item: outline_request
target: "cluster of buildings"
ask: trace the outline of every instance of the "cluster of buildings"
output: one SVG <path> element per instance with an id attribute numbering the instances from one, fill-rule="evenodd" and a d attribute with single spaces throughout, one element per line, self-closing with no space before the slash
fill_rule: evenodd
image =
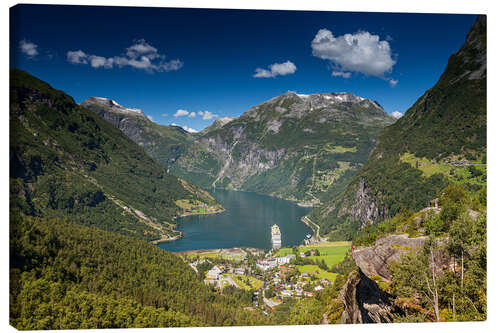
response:
<path id="1" fill-rule="evenodd" d="M 256 261 L 256 266 L 263 271 L 266 271 L 277 267 L 282 265 L 289 264 L 292 260 L 296 260 L 296 255 L 294 254 L 287 254 L 287 255 L 280 257 L 273 257 Z"/>
<path id="2" fill-rule="evenodd" d="M 270 282 L 270 286 L 273 290 L 276 295 L 276 302 L 280 304 L 284 298 L 291 297 L 313 297 L 313 291 L 317 292 L 322 290 L 333 283 L 327 279 L 322 279 L 316 280 L 311 288 L 307 288 L 307 286 L 311 284 L 310 276 L 309 273 L 301 273 L 298 277 L 294 282 L 288 282 L 284 281 L 283 271 L 287 269 L 286 267 L 282 267 L 280 272 L 275 273 L 271 281 Z M 306 287 L 308 290 L 305 290 Z"/>

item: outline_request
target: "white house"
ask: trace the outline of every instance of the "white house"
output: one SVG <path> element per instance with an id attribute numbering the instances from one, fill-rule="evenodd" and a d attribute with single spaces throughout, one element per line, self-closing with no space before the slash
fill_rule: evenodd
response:
<path id="1" fill-rule="evenodd" d="M 315 291 L 319 291 L 324 289 L 324 287 L 320 285 L 317 285 L 314 289 Z"/>
<path id="2" fill-rule="evenodd" d="M 206 277 L 209 279 L 218 279 L 220 274 L 222 273 L 222 270 L 217 266 L 215 266 L 207 272 Z"/>

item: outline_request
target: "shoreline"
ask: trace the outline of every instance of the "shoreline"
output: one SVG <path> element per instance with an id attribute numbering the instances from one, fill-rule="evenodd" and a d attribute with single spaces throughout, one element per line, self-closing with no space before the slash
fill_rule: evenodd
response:
<path id="1" fill-rule="evenodd" d="M 184 237 L 184 233 L 175 229 L 173 230 L 180 233 L 176 236 L 164 237 L 161 238 L 156 240 L 150 241 L 151 244 L 156 245 L 163 243 L 171 242 L 179 239 Z M 173 219 L 175 220 L 180 217 L 183 217 L 195 215 L 208 215 L 217 214 L 221 213 L 225 211 L 225 208 L 221 205 L 222 209 L 220 209 L 214 212 L 202 213 L 183 213 L 182 215 L 176 216 Z"/>
<path id="2" fill-rule="evenodd" d="M 239 189 L 231 189 L 215 187 L 208 188 L 210 189 L 204 188 L 207 190 L 221 190 L 232 191 L 248 193 L 252 193 L 256 194 L 270 197 L 284 200 L 295 204 L 300 207 L 307 208 L 311 208 L 320 207 L 321 203 L 320 203 L 316 205 L 312 203 L 309 201 L 302 201 L 294 199 L 288 198 L 284 198 L 278 195 L 259 193 L 260 192 L 247 191 Z"/>
<path id="3" fill-rule="evenodd" d="M 254 193 L 260 195 L 281 199 L 295 204 L 300 207 L 306 208 L 310 208 L 319 207 L 309 202 L 304 202 L 296 200 L 283 198 L 282 197 L 270 194 L 265 194 L 254 192 L 246 191 L 235 189 L 213 188 L 212 188 L 206 190 L 214 190 L 216 189 L 221 190 L 242 192 L 249 193 Z M 302 222 L 313 232 L 313 237 L 311 238 L 315 243 L 319 243 L 326 242 L 326 240 L 319 238 L 319 240 L 316 239 L 316 232 L 319 236 L 319 227 L 312 222 L 311 223 L 318 228 L 317 232 L 306 220 L 307 216 L 302 216 L 300 220 Z M 194 213 L 188 212 L 174 217 L 173 219 L 176 220 L 181 217 L 184 217 L 196 215 L 208 215 L 219 214 L 224 212 L 227 210 L 221 205 L 221 209 L 214 212 L 198 213 Z M 183 233 L 180 230 L 178 235 L 166 238 L 161 238 L 157 240 L 150 241 L 151 244 L 156 245 L 163 243 L 171 242 L 179 239 L 184 237 Z M 200 249 L 187 251 L 175 252 L 171 252 L 176 254 L 186 253 L 192 251 L 197 251 L 212 252 L 224 250 L 224 248 L 220 248 L 216 249 Z M 227 248 L 230 249 L 244 249 L 242 248 Z M 258 250 L 267 251 L 264 249 L 256 249 Z"/>
<path id="4" fill-rule="evenodd" d="M 179 239 L 183 237 L 183 233 L 179 231 L 180 234 L 175 236 L 173 236 L 166 238 L 159 238 L 161 239 L 151 241 L 150 243 L 154 245 L 159 245 L 157 244 L 169 242 Z"/>
<path id="5" fill-rule="evenodd" d="M 226 210 L 225 208 L 221 206 L 223 208 L 213 212 L 199 213 L 195 213 L 187 212 L 175 217 L 174 219 L 176 219 L 180 217 L 184 217 L 196 215 L 208 215 L 219 214 L 225 212 Z"/>
<path id="6" fill-rule="evenodd" d="M 313 234 L 311 238 L 311 244 L 325 243 L 328 240 L 325 238 L 321 238 L 320 233 L 320 227 L 309 219 L 306 214 L 306 216 L 301 217 L 301 221 L 309 227 L 313 232 Z M 314 228 L 310 225 L 313 224 Z"/>

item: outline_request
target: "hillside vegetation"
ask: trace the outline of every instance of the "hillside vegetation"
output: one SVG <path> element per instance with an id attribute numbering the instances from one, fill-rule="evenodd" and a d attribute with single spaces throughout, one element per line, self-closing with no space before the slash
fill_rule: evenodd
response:
<path id="1" fill-rule="evenodd" d="M 427 206 L 429 201 L 437 197 L 438 192 L 450 184 L 463 183 L 470 191 L 477 191 L 486 184 L 486 20 L 484 16 L 479 16 L 468 35 L 465 43 L 458 52 L 450 57 L 447 67 L 434 87 L 430 89 L 395 123 L 382 130 L 375 148 L 366 163 L 352 180 L 345 191 L 337 194 L 334 199 L 310 213 L 310 218 L 320 226 L 322 233 L 327 234 L 333 239 L 351 238 L 363 225 L 391 217 L 405 209 L 417 211 Z"/>
<path id="2" fill-rule="evenodd" d="M 76 223 L 93 226 L 146 240 L 152 240 L 169 237 L 178 234 L 174 229 L 173 219 L 184 212 L 174 201 L 182 199 L 198 200 L 211 206 L 217 206 L 216 200 L 203 190 L 167 173 L 164 167 L 146 155 L 142 149 L 119 130 L 90 111 L 78 106 L 72 98 L 63 92 L 54 89 L 44 82 L 21 70 L 13 69 L 10 74 L 10 202 L 11 210 L 34 216 L 69 217 Z"/>
<path id="3" fill-rule="evenodd" d="M 236 290 L 229 294 L 219 294 L 209 289 L 195 272 L 177 256 L 145 242 L 92 227 L 77 225 L 68 220 L 29 217 L 17 214 L 11 217 L 10 232 L 10 324 L 16 328 L 33 330 L 48 329 L 193 326 L 256 325 L 269 324 L 261 312 L 244 310 L 248 305 Z"/>
<path id="4" fill-rule="evenodd" d="M 398 317 L 395 321 L 408 322 L 437 321 L 468 321 L 485 320 L 487 311 L 486 292 L 487 263 L 486 252 L 486 194 L 484 190 L 476 193 L 468 191 L 464 185 L 459 184 L 446 187 L 438 196 L 438 206 L 415 214 L 401 213 L 378 224 L 365 227 L 355 240 L 356 246 L 372 246 L 379 239 L 382 243 L 387 235 L 408 233 L 411 238 L 419 236 L 427 237 L 423 247 L 415 250 L 397 247 L 403 252 L 399 261 L 388 263 L 392 277 L 389 282 L 378 280 L 379 286 L 396 297 L 396 301 L 405 311 L 405 316 Z M 433 281 L 431 285 L 426 285 L 426 281 Z"/>
<path id="5" fill-rule="evenodd" d="M 192 144 L 196 136 L 188 132 L 177 126 L 166 126 L 158 124 L 149 119 L 141 110 L 126 108 L 114 101 L 106 98 L 90 97 L 79 105 L 90 110 L 118 128 L 132 140 L 144 149 L 147 154 L 165 166 L 173 162 L 181 156 L 189 145 Z"/>

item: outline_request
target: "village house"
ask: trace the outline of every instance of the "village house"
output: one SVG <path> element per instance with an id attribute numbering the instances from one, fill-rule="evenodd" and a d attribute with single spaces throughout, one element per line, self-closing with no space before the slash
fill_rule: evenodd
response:
<path id="1" fill-rule="evenodd" d="M 288 254 L 288 255 L 282 257 L 278 257 L 277 260 L 279 265 L 288 264 L 289 264 L 291 260 L 295 260 L 296 259 L 296 255 L 292 254 Z"/>
<path id="2" fill-rule="evenodd" d="M 265 271 L 269 269 L 275 268 L 277 265 L 277 260 L 274 258 L 270 259 L 260 260 L 257 260 L 256 266 L 262 270 Z"/>
<path id="3" fill-rule="evenodd" d="M 320 285 L 317 285 L 314 289 L 315 291 L 319 291 L 324 289 L 324 287 Z"/>
<path id="4" fill-rule="evenodd" d="M 215 265 L 214 267 L 207 272 L 206 277 L 209 279 L 213 279 L 217 280 L 219 279 L 219 275 L 223 272 L 222 271 L 219 267 Z"/>

